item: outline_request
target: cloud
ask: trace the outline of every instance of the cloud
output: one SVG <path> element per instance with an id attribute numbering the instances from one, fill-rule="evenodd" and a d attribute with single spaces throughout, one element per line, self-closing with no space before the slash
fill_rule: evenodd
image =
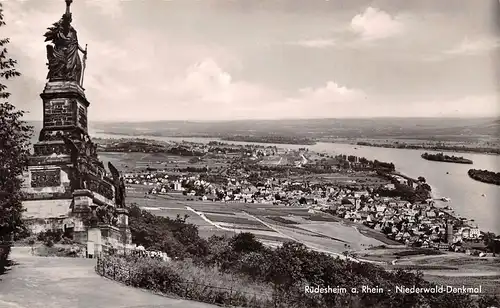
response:
<path id="1" fill-rule="evenodd" d="M 262 86 L 248 82 L 235 80 L 229 72 L 223 69 L 215 59 L 209 57 L 187 66 L 182 72 L 172 77 L 165 76 L 159 79 L 158 71 L 153 78 L 147 77 L 132 82 L 134 75 L 141 74 L 142 70 L 134 72 L 122 72 L 120 81 L 102 75 L 90 75 L 86 88 L 92 87 L 94 93 L 100 93 L 99 99 L 107 102 L 105 106 L 99 106 L 100 115 L 109 121 L 109 114 L 113 115 L 113 120 L 132 120 L 136 119 L 153 120 L 172 119 L 176 120 L 191 119 L 199 120 L 244 118 L 250 115 L 258 114 L 262 104 L 272 101 L 278 97 L 276 93 Z M 123 80 L 131 80 L 125 84 Z"/>
<path id="2" fill-rule="evenodd" d="M 327 29 L 332 20 L 326 19 L 310 29 L 302 26 L 292 29 L 295 37 L 275 37 L 275 33 L 267 33 L 277 19 L 272 17 L 273 22 L 260 24 L 264 42 L 268 40 L 284 46 L 279 50 L 260 45 L 250 49 L 243 49 L 241 34 L 236 38 L 219 39 L 223 34 L 209 32 L 200 34 L 198 17 L 190 21 L 173 14 L 171 18 L 129 17 L 124 15 L 134 11 L 135 2 L 89 0 L 73 2 L 74 26 L 77 30 L 81 45 L 89 44 L 89 51 L 84 82 L 87 98 L 91 103 L 88 120 L 193 120 L 257 118 L 379 116 L 388 115 L 429 115 L 449 112 L 444 108 L 463 110 L 471 109 L 474 104 L 493 112 L 493 102 L 491 98 L 470 97 L 461 101 L 438 101 L 413 103 L 415 82 L 419 82 L 418 89 L 423 89 L 431 78 L 408 79 L 414 71 L 410 64 L 397 59 L 402 66 L 400 79 L 393 81 L 373 72 L 383 67 L 393 66 L 397 54 L 374 48 L 366 52 L 362 47 L 354 53 L 339 47 L 333 59 L 320 51 L 321 56 L 308 58 L 304 65 L 303 51 L 289 45 L 319 50 L 345 45 L 350 41 L 364 46 L 369 42 L 416 29 L 406 16 L 399 15 L 395 17 L 376 9 L 370 8 L 354 18 L 351 28 L 346 28 L 352 15 L 348 16 L 344 27 L 335 33 Z M 12 81 L 12 102 L 20 108 L 31 111 L 29 119 L 42 119 L 42 105 L 39 94 L 43 89 L 47 72 L 45 45 L 43 35 L 47 27 L 60 18 L 64 8 L 64 2 L 9 1 L 4 4 L 7 27 L 1 27 L 5 37 L 10 37 L 9 54 L 20 61 L 18 67 L 23 76 Z M 397 41 L 412 53 L 398 52 L 400 57 L 435 53 L 448 58 L 443 52 L 448 43 L 437 44 L 436 36 L 430 45 L 428 33 L 422 33 L 420 39 L 427 46 L 432 45 L 432 51 L 415 49 L 414 39 Z M 342 80 L 353 80 L 370 87 L 369 95 L 354 85 L 345 85 Z M 356 60 L 363 56 L 362 74 L 346 64 Z M 389 82 L 393 82 L 391 93 L 376 97 Z M 95 26 L 97 12 L 122 18 L 98 18 L 99 24 Z M 469 42 L 464 50 L 484 50 Z M 203 21 L 219 29 L 213 17 Z M 253 17 L 248 21 L 236 19 L 238 23 L 255 22 Z M 475 109 L 463 113 L 473 115 L 480 112 Z M 462 83 L 463 94 L 470 88 Z M 288 28 L 298 23 L 285 22 Z M 318 80 L 311 84 L 304 83 L 311 79 Z M 300 83 L 305 89 L 293 88 Z M 353 41 L 352 30 L 358 35 Z M 308 73 L 314 68 L 314 78 Z M 436 95 L 445 95 L 437 89 Z M 220 21 L 220 13 L 215 16 Z"/>
<path id="3" fill-rule="evenodd" d="M 85 3 L 89 7 L 97 9 L 101 14 L 106 15 L 112 17 L 118 17 L 122 15 L 122 0 L 86 0 Z"/>
<path id="4" fill-rule="evenodd" d="M 294 117 L 298 118 L 303 117 L 320 118 L 318 117 L 341 115 L 338 110 L 342 110 L 346 113 L 352 112 L 351 104 L 364 99 L 365 95 L 362 91 L 341 86 L 331 81 L 320 87 L 310 87 L 304 88 L 294 93 L 285 94 L 254 83 L 235 80 L 229 72 L 225 70 L 212 58 L 207 58 L 188 66 L 182 74 L 170 80 L 163 80 L 163 85 L 149 88 L 149 99 L 137 102 L 137 98 L 141 96 L 141 92 L 145 90 L 144 86 L 133 88 L 125 88 L 121 85 L 108 82 L 101 83 L 102 91 L 109 89 L 117 104 L 108 111 L 114 115 L 114 120 L 120 119 L 125 120 L 139 118 L 150 120 L 175 119 L 208 120 L 213 119 L 226 120 L 255 118 L 270 119 Z M 96 84 L 100 84 L 100 80 L 95 80 Z"/>
<path id="5" fill-rule="evenodd" d="M 222 69 L 214 59 L 207 58 L 187 68 L 185 74 L 181 77 L 177 77 L 170 83 L 163 87 L 163 90 L 178 101 L 194 101 L 213 104 L 216 106 L 236 107 L 248 103 L 253 104 L 263 99 L 269 99 L 270 92 L 259 86 L 243 81 L 234 81 L 230 73 Z"/>
<path id="6" fill-rule="evenodd" d="M 300 46 L 308 48 L 324 48 L 334 46 L 336 45 L 336 41 L 332 39 L 315 39 L 311 40 L 304 40 L 296 42 L 292 42 L 291 44 Z"/>
<path id="7" fill-rule="evenodd" d="M 404 26 L 399 17 L 394 17 L 387 13 L 379 9 L 371 7 L 368 7 L 364 12 L 353 17 L 350 26 L 352 31 L 361 36 L 362 39 L 367 40 L 373 40 L 382 39 L 401 34 L 403 32 Z"/>
<path id="8" fill-rule="evenodd" d="M 500 38 L 490 37 L 488 38 L 483 38 L 472 40 L 468 38 L 463 39 L 458 45 L 450 49 L 445 51 L 444 53 L 450 55 L 475 55 L 487 52 L 500 47 Z"/>
<path id="9" fill-rule="evenodd" d="M 359 105 L 364 103 L 366 96 L 364 92 L 358 89 L 353 89 L 342 86 L 333 81 L 329 81 L 323 86 L 302 88 L 296 93 L 273 103 L 268 104 L 261 114 L 268 115 L 266 118 L 310 118 L 343 117 L 355 114 Z"/>
<path id="10" fill-rule="evenodd" d="M 321 87 L 313 88 L 304 88 L 299 90 L 300 95 L 300 100 L 305 101 L 312 103 L 317 103 L 321 104 L 328 103 L 340 103 L 351 102 L 355 100 L 363 97 L 364 93 L 360 90 L 354 89 L 350 89 L 346 87 L 338 85 L 337 83 L 332 81 L 328 81 L 325 86 Z"/>

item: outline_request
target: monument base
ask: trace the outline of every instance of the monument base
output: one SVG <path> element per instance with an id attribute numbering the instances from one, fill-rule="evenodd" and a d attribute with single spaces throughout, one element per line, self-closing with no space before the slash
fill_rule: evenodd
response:
<path id="1" fill-rule="evenodd" d="M 87 189 L 75 190 L 72 194 L 72 198 L 63 198 L 59 199 L 54 197 L 53 193 L 58 191 L 59 187 L 43 187 L 34 193 L 32 187 L 25 188 L 25 190 L 36 196 L 33 200 L 26 200 L 22 202 L 25 209 L 24 218 L 32 234 L 37 234 L 51 230 L 59 230 L 67 237 L 71 238 L 76 242 L 87 246 L 88 254 L 92 256 L 96 256 L 106 253 L 118 253 L 123 254 L 130 250 L 135 248 L 131 240 L 132 239 L 130 230 L 128 226 L 128 210 L 124 208 L 120 208 L 116 209 L 113 201 L 108 199 L 97 193 Z M 118 219 L 116 225 L 101 223 L 96 226 L 91 226 L 91 221 L 93 216 L 92 209 L 101 206 L 115 209 L 116 213 Z"/>

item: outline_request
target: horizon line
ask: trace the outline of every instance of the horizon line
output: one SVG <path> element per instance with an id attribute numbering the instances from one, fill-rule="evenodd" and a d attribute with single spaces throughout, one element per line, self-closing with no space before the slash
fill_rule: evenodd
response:
<path id="1" fill-rule="evenodd" d="M 193 119 L 179 120 L 172 120 L 168 119 L 160 120 L 143 120 L 139 119 L 135 120 L 120 119 L 114 120 L 93 120 L 88 122 L 101 123 L 147 123 L 170 122 L 177 122 L 208 123 L 231 122 L 265 121 L 267 122 L 280 121 L 301 121 L 308 120 L 312 121 L 327 120 L 373 120 L 396 119 L 441 119 L 472 120 L 478 120 L 482 119 L 486 120 L 491 119 L 500 119 L 500 115 L 498 116 L 489 116 L 471 117 L 449 116 L 411 116 L 407 117 L 401 116 L 385 116 L 363 117 L 343 117 L 337 118 L 333 117 L 317 118 L 291 118 L 261 119 L 257 118 L 237 119 L 224 119 L 202 120 Z M 25 122 L 43 122 L 43 119 L 38 120 L 26 119 Z"/>

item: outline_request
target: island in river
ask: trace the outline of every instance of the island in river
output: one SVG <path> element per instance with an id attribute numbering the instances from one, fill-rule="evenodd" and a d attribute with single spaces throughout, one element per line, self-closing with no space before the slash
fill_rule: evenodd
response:
<path id="1" fill-rule="evenodd" d="M 252 135 L 234 135 L 232 136 L 222 137 L 221 140 L 228 141 L 244 142 L 261 143 L 287 144 L 304 145 L 314 145 L 317 143 L 313 140 L 308 138 L 300 137 L 289 136 L 273 135 L 264 135 L 260 136 Z"/>
<path id="2" fill-rule="evenodd" d="M 487 170 L 469 169 L 468 174 L 472 179 L 482 182 L 491 184 L 500 185 L 500 172 L 494 173 L 496 172 L 489 171 Z"/>
<path id="3" fill-rule="evenodd" d="M 473 161 L 469 159 L 463 158 L 465 157 L 452 156 L 446 155 L 442 153 L 432 154 L 426 152 L 421 155 L 421 157 L 427 160 L 433 161 L 446 162 L 454 163 L 467 164 L 473 164 Z"/>

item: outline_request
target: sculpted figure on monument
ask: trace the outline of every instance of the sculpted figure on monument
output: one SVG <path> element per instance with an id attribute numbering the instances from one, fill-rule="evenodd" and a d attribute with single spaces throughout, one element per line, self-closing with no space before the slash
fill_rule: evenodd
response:
<path id="1" fill-rule="evenodd" d="M 99 206 L 96 210 L 96 214 L 98 222 L 111 225 L 116 225 L 118 221 L 117 215 L 115 210 L 112 206 L 102 205 L 104 206 Z"/>
<path id="2" fill-rule="evenodd" d="M 70 151 L 71 159 L 74 169 L 74 171 L 70 180 L 72 189 L 74 190 L 79 189 L 86 189 L 86 185 L 85 176 L 86 172 L 85 167 L 85 161 L 83 157 L 81 157 L 80 152 L 78 148 L 73 141 L 65 136 L 63 136 L 64 143 L 69 150 Z"/>
<path id="3" fill-rule="evenodd" d="M 118 207 L 125 207 L 125 195 L 126 197 L 125 184 L 123 178 L 121 177 L 120 176 L 119 172 L 114 165 L 110 162 L 108 162 L 108 168 L 109 168 L 112 175 L 114 187 L 115 187 L 115 202 Z"/>
<path id="4" fill-rule="evenodd" d="M 76 30 L 71 26 L 72 18 L 69 8 L 72 0 L 66 0 L 67 7 L 66 12 L 59 21 L 53 24 L 44 35 L 46 37 L 45 41 L 49 41 L 54 45 L 47 45 L 47 54 L 49 71 L 47 77 L 51 81 L 55 80 L 74 81 L 80 83 L 82 78 L 83 68 L 82 62 L 78 53 L 80 50 L 84 55 L 84 61 L 88 52 L 80 46 L 78 42 Z"/>

